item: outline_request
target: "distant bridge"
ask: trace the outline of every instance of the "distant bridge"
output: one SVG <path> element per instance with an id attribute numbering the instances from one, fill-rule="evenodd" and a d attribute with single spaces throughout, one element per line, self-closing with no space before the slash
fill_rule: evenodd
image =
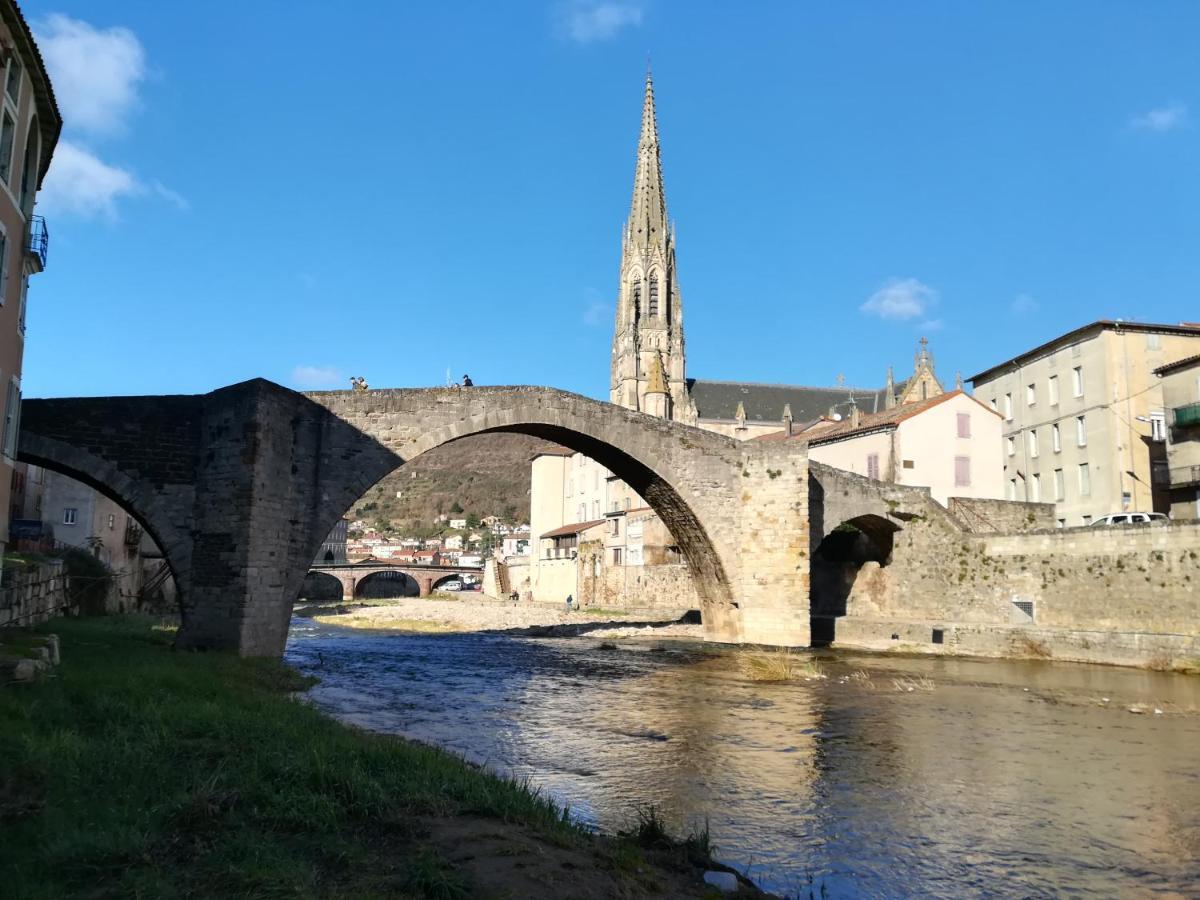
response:
<path id="1" fill-rule="evenodd" d="M 457 579 L 464 575 L 472 575 L 482 579 L 483 567 L 439 565 L 391 564 L 374 561 L 336 565 L 315 565 L 309 568 L 309 575 L 316 573 L 331 576 L 341 582 L 343 599 L 349 600 L 354 598 L 358 589 L 369 577 L 385 573 L 394 573 L 409 577 L 417 584 L 420 597 L 426 597 L 444 583 Z"/>

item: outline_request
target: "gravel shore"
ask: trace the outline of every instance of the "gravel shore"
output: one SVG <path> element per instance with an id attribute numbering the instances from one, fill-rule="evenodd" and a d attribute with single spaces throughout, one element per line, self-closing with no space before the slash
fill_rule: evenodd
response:
<path id="1" fill-rule="evenodd" d="M 598 637 L 701 637 L 702 625 L 665 624 L 673 619 L 613 611 L 585 612 L 532 604 L 513 604 L 465 597 L 461 599 L 421 598 L 399 598 L 342 612 L 327 614 L 323 612 L 313 616 L 315 621 L 336 626 L 373 630 L 435 632 L 515 631 L 557 634 L 586 633 Z"/>

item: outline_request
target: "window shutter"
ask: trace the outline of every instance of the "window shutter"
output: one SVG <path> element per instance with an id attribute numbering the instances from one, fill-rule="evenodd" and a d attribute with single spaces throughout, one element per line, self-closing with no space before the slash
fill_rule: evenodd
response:
<path id="1" fill-rule="evenodd" d="M 967 413 L 957 413 L 957 434 L 959 438 L 970 438 L 971 434 L 970 429 L 970 415 Z"/>
<path id="2" fill-rule="evenodd" d="M 970 485 L 970 458 L 963 456 L 956 456 L 954 461 L 955 467 L 955 485 L 959 487 Z"/>

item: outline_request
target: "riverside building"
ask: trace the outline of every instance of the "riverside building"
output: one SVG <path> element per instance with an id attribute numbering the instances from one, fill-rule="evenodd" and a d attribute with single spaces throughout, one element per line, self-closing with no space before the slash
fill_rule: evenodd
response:
<path id="1" fill-rule="evenodd" d="M 3 80 L 0 101 L 0 402 L 3 406 L 3 431 L 0 440 L 0 540 L 8 547 L 21 398 L 21 379 L 26 327 L 26 306 L 30 275 L 42 272 L 47 262 L 48 232 L 43 217 L 34 214 L 36 196 L 49 166 L 63 124 L 49 78 L 29 26 L 14 0 L 0 0 L 0 74 Z"/>

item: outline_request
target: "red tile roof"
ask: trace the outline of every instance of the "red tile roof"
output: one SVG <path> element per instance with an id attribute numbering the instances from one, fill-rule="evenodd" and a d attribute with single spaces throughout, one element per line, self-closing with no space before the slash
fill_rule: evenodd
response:
<path id="1" fill-rule="evenodd" d="M 1153 373 L 1160 376 L 1183 369 L 1189 368 L 1200 363 L 1200 354 L 1172 362 L 1154 369 Z"/>
<path id="2" fill-rule="evenodd" d="M 1000 415 L 961 390 L 953 390 L 925 400 L 901 405 L 883 412 L 861 416 L 857 428 L 847 419 L 833 427 L 821 430 L 814 434 L 802 434 L 796 436 L 807 440 L 809 444 L 818 444 L 849 436 L 873 431 L 894 429 L 903 421 L 909 419 L 958 396 L 966 397 L 988 412 L 996 415 Z"/>
<path id="3" fill-rule="evenodd" d="M 606 520 L 602 519 L 579 523 L 569 524 L 542 534 L 540 538 L 549 538 L 577 534 L 588 529 L 596 526 L 605 524 Z"/>

